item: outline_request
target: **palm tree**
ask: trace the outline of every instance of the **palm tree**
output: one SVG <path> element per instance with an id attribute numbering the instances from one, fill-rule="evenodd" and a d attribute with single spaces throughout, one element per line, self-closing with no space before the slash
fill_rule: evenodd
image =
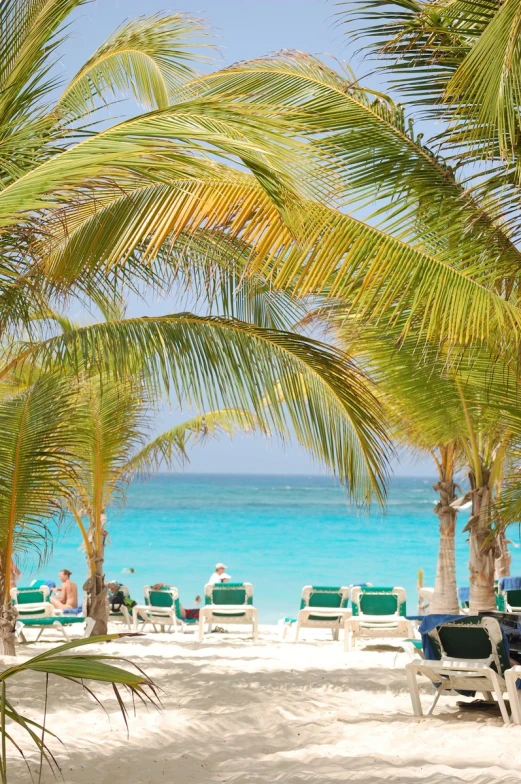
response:
<path id="1" fill-rule="evenodd" d="M 520 271 L 517 149 L 513 135 L 520 118 L 515 83 L 510 67 L 502 70 L 518 29 L 501 6 L 493 9 L 420 2 L 374 2 L 349 5 L 357 25 L 354 35 L 374 37 L 376 54 L 419 119 L 432 116 L 445 122 L 444 131 L 426 142 L 423 133 L 416 133 L 412 117 L 391 97 L 363 86 L 350 70 L 338 73 L 319 60 L 301 53 L 290 53 L 238 65 L 204 77 L 190 87 L 198 96 L 234 100 L 240 95 L 249 106 L 258 105 L 286 115 L 296 134 L 304 134 L 311 147 L 320 149 L 337 175 L 337 199 L 343 210 L 305 202 L 306 223 L 298 247 L 273 241 L 269 258 L 257 253 L 244 264 L 248 272 L 264 271 L 276 288 L 305 296 L 321 297 L 343 313 L 347 324 L 355 318 L 392 334 L 397 353 L 408 339 L 416 343 L 415 365 L 419 366 L 439 348 L 448 366 L 464 357 L 489 382 L 498 356 L 503 362 L 516 361 L 521 312 L 517 296 Z M 465 388 L 460 396 L 460 412 L 467 420 L 467 437 L 462 440 L 472 492 L 473 511 L 470 524 L 472 609 L 492 607 L 493 554 L 490 535 L 497 522 L 489 516 L 508 446 L 518 433 L 490 433 L 482 418 L 491 404 L 480 382 L 480 399 L 467 400 Z M 499 30 L 502 37 L 489 70 L 486 57 Z M 490 352 L 484 364 L 480 352 L 485 344 Z M 519 385 L 512 363 L 511 387 Z M 448 434 L 444 443 L 452 442 L 456 433 Z M 502 408 L 496 400 L 494 415 Z"/>
<path id="2" fill-rule="evenodd" d="M 0 403 L 0 652 L 11 655 L 15 654 L 14 629 L 16 614 L 10 600 L 10 568 L 14 554 L 38 551 L 43 555 L 49 539 L 48 525 L 63 512 L 66 501 L 72 497 L 78 463 L 78 454 L 83 435 L 75 420 L 77 391 L 71 380 L 64 380 L 50 375 L 36 381 L 28 388 L 7 396 Z"/>
<path id="3" fill-rule="evenodd" d="M 270 259 L 274 241 L 297 246 L 295 207 L 337 188 L 327 167 L 319 167 L 306 141 L 291 138 L 287 119 L 268 112 L 265 117 L 245 103 L 198 96 L 190 84 L 194 47 L 186 43 L 205 33 L 200 22 L 184 15 L 145 17 L 121 27 L 85 64 L 49 109 L 55 82 L 50 75 L 50 59 L 56 55 L 64 22 L 82 0 L 9 0 L 2 4 L 3 48 L 0 60 L 0 128 L 2 135 L 0 206 L 0 328 L 5 351 L 0 368 L 1 385 L 10 385 L 14 374 L 27 376 L 23 393 L 30 397 L 40 375 L 73 370 L 79 378 L 102 374 L 105 379 L 140 378 L 154 399 L 162 389 L 201 410 L 243 409 L 255 416 L 261 428 L 286 436 L 293 431 L 299 441 L 334 470 L 360 500 L 372 493 L 383 499 L 387 441 L 372 388 L 349 357 L 285 328 L 283 297 L 274 298 L 268 275 L 255 275 L 236 291 L 247 258 Z M 225 315 L 172 314 L 156 318 L 126 318 L 116 313 L 108 322 L 80 327 L 68 324 L 63 334 L 55 334 L 55 302 L 74 297 L 105 309 L 125 294 L 153 284 L 166 293 L 179 277 L 217 290 Z M 97 133 L 91 130 L 97 112 L 127 89 L 148 111 Z M 4 556 L 0 562 L 4 583 L 15 533 L 26 525 L 13 514 L 6 523 Z M 28 468 L 24 486 L 36 505 L 39 491 Z M 6 493 L 17 493 L 18 476 L 6 482 Z M 70 487 L 61 474 L 56 490 Z"/>
<path id="4" fill-rule="evenodd" d="M 131 382 L 100 382 L 99 377 L 85 382 L 78 414 L 83 420 L 81 426 L 87 434 L 81 454 L 75 489 L 70 508 L 82 535 L 87 560 L 88 576 L 85 586 L 88 616 L 95 620 L 92 635 L 107 634 L 108 608 L 104 571 L 108 508 L 122 499 L 127 486 L 136 473 L 148 473 L 164 465 L 183 464 L 187 458 L 187 448 L 190 441 L 196 442 L 209 436 L 215 436 L 220 432 L 231 434 L 235 429 L 250 430 L 255 427 L 255 419 L 245 411 L 230 409 L 210 412 L 193 418 L 164 432 L 147 442 L 147 438 L 151 425 L 150 401 L 142 387 Z"/>

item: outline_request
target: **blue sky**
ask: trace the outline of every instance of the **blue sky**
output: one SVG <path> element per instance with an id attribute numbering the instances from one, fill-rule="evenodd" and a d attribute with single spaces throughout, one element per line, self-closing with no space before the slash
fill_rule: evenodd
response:
<path id="1" fill-rule="evenodd" d="M 297 49 L 321 55 L 331 55 L 339 59 L 349 60 L 359 75 L 369 71 L 371 67 L 354 57 L 353 47 L 348 45 L 342 29 L 335 25 L 335 0 L 183 0 L 182 4 L 158 0 L 93 0 L 78 10 L 60 65 L 68 76 L 72 76 L 75 71 L 117 26 L 129 18 L 164 11 L 186 11 L 205 18 L 215 31 L 220 53 L 216 55 L 214 69 L 244 59 L 261 56 L 283 49 Z M 231 443 L 226 440 L 210 443 L 192 453 L 189 470 L 197 472 L 270 473 L 320 473 L 323 469 L 312 462 L 304 450 L 292 445 L 283 448 L 275 442 L 249 436 L 237 436 Z M 409 458 L 394 466 L 397 475 L 433 475 L 431 461 Z M 168 302 L 149 302 L 147 308 L 139 306 L 144 315 L 173 312 Z M 165 412 L 158 421 L 158 431 L 182 420 L 180 412 Z"/>

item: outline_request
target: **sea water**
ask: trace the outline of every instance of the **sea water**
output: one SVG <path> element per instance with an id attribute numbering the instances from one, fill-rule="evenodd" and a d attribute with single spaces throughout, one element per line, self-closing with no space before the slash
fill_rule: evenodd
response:
<path id="1" fill-rule="evenodd" d="M 375 585 L 402 586 L 407 590 L 409 614 L 417 611 L 417 571 L 424 568 L 426 585 L 433 585 L 438 544 L 438 523 L 433 511 L 436 500 L 432 478 L 395 478 L 391 484 L 385 512 L 373 505 L 368 512 L 351 507 L 343 490 L 331 479 L 323 476 L 162 474 L 143 482 L 134 482 L 127 491 L 125 506 L 108 510 L 109 540 L 106 551 L 106 577 L 127 584 L 134 598 L 141 603 L 144 585 L 162 582 L 178 586 L 183 606 L 194 607 L 194 597 L 201 594 L 216 562 L 223 561 L 233 581 L 253 582 L 255 604 L 259 609 L 261 623 L 272 623 L 297 611 L 303 585 L 349 585 L 366 581 Z M 87 574 L 79 531 L 68 523 L 57 538 L 50 558 L 40 570 L 30 565 L 24 568 L 23 583 L 36 576 L 56 580 L 59 569 L 68 567 L 81 587 Z M 458 585 L 467 585 L 468 544 L 462 530 L 468 519 L 468 512 L 458 514 L 457 554 Z M 521 550 L 513 548 L 512 574 L 521 574 Z M 509 530 L 510 539 L 519 542 L 517 527 Z"/>

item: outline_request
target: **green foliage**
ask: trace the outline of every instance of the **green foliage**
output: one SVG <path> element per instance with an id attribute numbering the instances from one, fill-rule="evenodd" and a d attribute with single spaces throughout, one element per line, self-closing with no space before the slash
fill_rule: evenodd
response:
<path id="1" fill-rule="evenodd" d="M 37 748 L 40 754 L 40 779 L 43 761 L 47 762 L 53 771 L 60 772 L 58 764 L 50 748 L 48 739 L 57 737 L 47 728 L 45 708 L 49 686 L 49 676 L 58 677 L 66 681 L 66 687 L 74 690 L 75 684 L 97 699 L 89 682 L 112 684 L 123 718 L 127 723 L 127 712 L 119 687 L 123 687 L 133 698 L 137 698 L 145 704 L 157 704 L 155 685 L 144 673 L 136 668 L 135 672 L 123 669 L 113 663 L 128 662 L 120 656 L 97 654 L 70 654 L 69 651 L 91 644 L 112 641 L 127 635 L 113 634 L 81 640 L 76 640 L 46 651 L 21 663 L 9 667 L 0 673 L 0 726 L 2 738 L 2 749 L 0 755 L 0 782 L 7 784 L 7 766 L 6 741 L 10 742 L 25 759 L 24 751 L 11 734 L 11 727 L 15 725 L 27 734 L 31 743 Z M 42 708 L 44 715 L 42 723 L 28 718 L 7 698 L 7 685 L 13 678 L 17 679 L 26 672 L 42 673 L 46 675 Z M 29 774 L 33 780 L 30 768 L 28 764 Z"/>

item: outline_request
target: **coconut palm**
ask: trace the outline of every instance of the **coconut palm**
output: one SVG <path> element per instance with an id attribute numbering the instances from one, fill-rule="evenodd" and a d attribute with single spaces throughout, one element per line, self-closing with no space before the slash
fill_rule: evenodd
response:
<path id="1" fill-rule="evenodd" d="M 375 383 L 394 437 L 405 446 L 432 456 L 439 477 L 434 487 L 440 497 L 434 511 L 439 516 L 440 542 L 432 609 L 438 612 L 458 612 L 454 535 L 458 508 L 466 502 L 472 502 L 472 512 L 465 530 L 469 533 L 470 553 L 469 562 L 472 610 L 495 608 L 494 577 L 505 573 L 509 562 L 505 538 L 495 534 L 502 529 L 498 503 L 505 466 L 517 466 L 516 445 L 517 420 L 521 412 L 521 389 L 511 366 L 492 359 L 489 352 L 482 350 L 479 356 L 466 357 L 464 352 L 454 364 L 448 362 L 441 347 L 420 350 L 414 337 L 403 341 L 397 350 L 396 334 L 382 335 L 378 328 L 354 330 L 353 320 L 343 320 L 343 308 L 339 305 L 334 324 L 337 340 L 346 345 Z M 470 485 L 470 491 L 458 499 L 456 473 L 464 474 Z M 326 309 L 330 324 L 332 320 L 331 309 Z"/>
<path id="2" fill-rule="evenodd" d="M 97 378 L 86 381 L 83 388 L 78 413 L 83 419 L 81 426 L 87 434 L 81 454 L 74 495 L 70 508 L 82 535 L 87 561 L 88 577 L 84 587 L 86 594 L 86 612 L 95 622 L 92 635 L 107 633 L 108 612 L 107 589 L 105 584 L 104 565 L 107 530 L 107 515 L 110 506 L 122 502 L 125 489 L 136 473 L 146 474 L 163 466 L 183 465 L 187 459 L 188 444 L 222 432 L 231 435 L 236 428 L 247 431 L 255 427 L 255 419 L 245 411 L 230 409 L 211 412 L 197 416 L 162 433 L 151 440 L 147 440 L 151 425 L 151 405 L 142 386 L 129 382 L 102 383 Z"/>
<path id="3" fill-rule="evenodd" d="M 71 499 L 78 465 L 78 450 L 84 435 L 75 421 L 77 391 L 71 381 L 48 375 L 35 382 L 28 388 L 7 396 L 0 403 L 0 591 L 0 650 L 7 654 L 14 654 L 14 634 L 15 612 L 10 599 L 10 568 L 13 557 L 27 551 L 44 555 L 49 541 L 49 525 L 63 511 L 66 500 Z"/>

